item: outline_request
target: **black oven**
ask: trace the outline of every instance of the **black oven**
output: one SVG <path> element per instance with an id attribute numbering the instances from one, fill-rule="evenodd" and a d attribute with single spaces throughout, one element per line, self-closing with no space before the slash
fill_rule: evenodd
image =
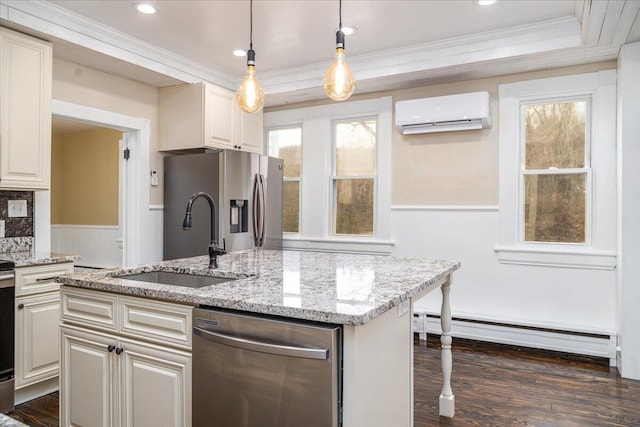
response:
<path id="1" fill-rule="evenodd" d="M 0 261 L 0 413 L 5 413 L 14 410 L 14 345 L 15 323 L 15 284 L 14 263 L 9 261 Z"/>

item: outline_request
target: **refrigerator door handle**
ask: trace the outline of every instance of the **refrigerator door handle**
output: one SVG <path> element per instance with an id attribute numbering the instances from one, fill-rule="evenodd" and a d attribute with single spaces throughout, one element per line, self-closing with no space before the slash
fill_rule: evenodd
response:
<path id="1" fill-rule="evenodd" d="M 252 224 L 254 241 L 254 245 L 259 248 L 259 238 L 260 234 L 259 223 L 260 210 L 259 207 L 260 203 L 259 198 L 259 174 L 255 174 L 254 184 L 253 191 L 253 199 L 252 214 L 253 212 Z"/>
<path id="2" fill-rule="evenodd" d="M 266 200 L 265 183 L 264 176 L 260 173 L 260 207 L 261 211 L 260 218 L 260 234 L 259 245 L 261 248 L 264 244 L 264 242 L 266 223 L 265 225 L 266 217 Z"/>

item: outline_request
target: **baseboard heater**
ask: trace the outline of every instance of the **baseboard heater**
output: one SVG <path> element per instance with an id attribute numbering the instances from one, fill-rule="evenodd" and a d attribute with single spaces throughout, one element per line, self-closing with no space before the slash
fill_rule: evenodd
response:
<path id="1" fill-rule="evenodd" d="M 616 366 L 616 335 L 545 328 L 494 322 L 482 320 L 453 317 L 452 322 L 452 336 L 460 338 L 520 346 L 607 358 L 610 366 Z M 418 333 L 421 339 L 426 339 L 426 333 L 441 334 L 440 315 L 429 313 L 414 312 L 413 325 L 413 333 Z"/>

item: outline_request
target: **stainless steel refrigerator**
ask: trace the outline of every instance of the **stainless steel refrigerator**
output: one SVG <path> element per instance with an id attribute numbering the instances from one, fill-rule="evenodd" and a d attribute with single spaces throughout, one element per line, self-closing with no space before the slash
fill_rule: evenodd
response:
<path id="1" fill-rule="evenodd" d="M 281 159 L 244 152 L 224 150 L 225 151 L 166 156 L 164 160 L 164 217 L 163 260 L 173 259 L 207 254 L 210 237 L 210 206 L 205 200 L 195 200 L 192 210 L 192 230 L 184 231 L 182 227 L 187 202 L 192 195 L 198 192 L 208 193 L 216 203 L 216 239 L 221 247 L 225 243 L 227 252 L 257 248 L 282 249 L 282 198 L 283 164 Z"/>

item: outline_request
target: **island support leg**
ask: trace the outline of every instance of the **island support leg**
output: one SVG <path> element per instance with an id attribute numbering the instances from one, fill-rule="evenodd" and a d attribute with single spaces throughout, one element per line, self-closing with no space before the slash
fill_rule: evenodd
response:
<path id="1" fill-rule="evenodd" d="M 443 378 L 443 385 L 441 394 L 439 398 L 439 416 L 453 417 L 455 410 L 455 397 L 453 394 L 451 386 L 452 358 L 451 346 L 452 342 L 451 331 L 451 325 L 452 319 L 449 294 L 450 295 L 451 277 L 441 287 L 442 296 L 441 317 L 441 326 L 442 330 L 441 339 L 441 359 Z"/>

